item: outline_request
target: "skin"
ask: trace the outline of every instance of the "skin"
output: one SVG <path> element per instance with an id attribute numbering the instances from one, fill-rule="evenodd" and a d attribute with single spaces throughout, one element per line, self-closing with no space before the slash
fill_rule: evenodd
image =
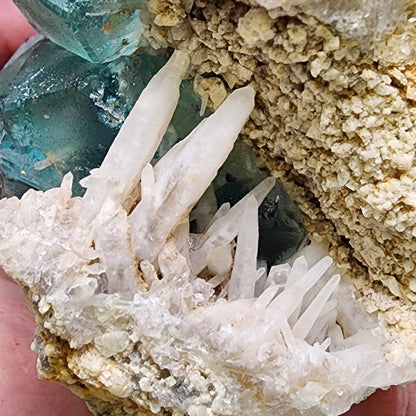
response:
<path id="1" fill-rule="evenodd" d="M 2 416 L 28 416 L 32 415 L 43 416 L 86 416 L 91 415 L 82 401 L 63 387 L 37 379 L 36 370 L 36 356 L 29 348 L 32 341 L 35 327 L 34 318 L 25 303 L 23 296 L 16 284 L 7 277 L 0 268 L 0 334 L 8 334 L 0 338 L 0 405 Z M 354 405 L 344 416 L 411 416 L 416 414 L 416 384 L 413 383 L 406 387 L 393 387 L 386 391 L 378 391 L 363 402 L 358 405 Z M 33 29 L 10 0 L 0 0 L 0 70 L 19 45 L 34 33 Z"/>
<path id="2" fill-rule="evenodd" d="M 23 42 L 35 33 L 34 29 L 30 26 L 24 17 L 20 13 L 11 0 L 0 0 L 0 68 L 4 65 L 17 48 Z"/>

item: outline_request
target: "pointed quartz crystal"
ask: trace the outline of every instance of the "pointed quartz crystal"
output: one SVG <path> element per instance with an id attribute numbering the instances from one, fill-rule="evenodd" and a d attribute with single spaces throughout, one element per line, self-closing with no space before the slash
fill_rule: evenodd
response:
<path id="1" fill-rule="evenodd" d="M 129 55 L 135 52 L 140 44 L 143 26 L 140 16 L 140 11 L 147 1 L 127 0 L 121 1 L 105 0 L 15 0 L 16 4 L 31 23 L 35 26 L 37 30 L 56 43 L 74 53 L 92 62 L 108 62 L 124 55 Z"/>
<path id="2" fill-rule="evenodd" d="M 70 171 L 74 174 L 74 194 L 79 195 L 84 192 L 78 182 L 101 163 L 109 147 L 140 93 L 151 78 L 166 61 L 165 56 L 156 56 L 143 53 L 128 57 L 122 57 L 108 64 L 93 64 L 40 37 L 36 37 L 18 53 L 0 73 L 0 170 L 4 177 L 4 195 L 21 195 L 27 186 L 41 190 L 45 190 L 58 186 L 65 174 Z M 200 121 L 200 100 L 193 91 L 191 82 L 184 80 L 181 85 L 181 99 L 165 136 L 164 143 L 155 156 L 160 157 L 177 141 L 178 137 L 185 137 Z"/>
<path id="3" fill-rule="evenodd" d="M 91 64 L 47 40 L 35 39 L 34 44 L 14 59 L 0 74 L 0 168 L 5 177 L 5 195 L 20 195 L 26 190 L 22 184 L 41 190 L 46 190 L 59 185 L 63 175 L 70 171 L 74 174 L 73 192 L 77 195 L 83 194 L 83 190 L 78 181 L 89 174 L 91 169 L 98 167 L 137 97 L 152 76 L 164 64 L 165 58 L 143 54 L 122 58 L 107 64 Z M 260 237 L 258 258 L 269 266 L 286 261 L 299 247 L 307 235 L 298 209 L 279 182 L 260 207 L 259 214 Z M 234 204 L 268 176 L 250 147 L 240 140 L 236 142 L 230 155 L 213 182 L 214 198 L 214 211 L 224 203 Z M 177 141 L 187 136 L 200 120 L 200 100 L 195 94 L 189 81 L 182 81 L 180 100 L 170 125 L 153 159 L 153 163 L 157 162 Z M 210 216 L 197 214 L 199 223 Z"/>

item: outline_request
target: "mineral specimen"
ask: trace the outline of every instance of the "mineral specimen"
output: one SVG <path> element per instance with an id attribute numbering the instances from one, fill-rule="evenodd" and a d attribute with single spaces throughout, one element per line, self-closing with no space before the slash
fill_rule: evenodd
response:
<path id="1" fill-rule="evenodd" d="M 221 2 L 193 2 L 186 15 L 178 13 L 178 23 L 174 26 L 162 25 L 163 13 L 154 12 L 149 21 L 153 22 L 145 33 L 154 47 L 169 46 L 189 52 L 200 92 L 204 93 L 214 108 L 228 90 L 250 83 L 257 92 L 257 105 L 244 132 L 258 149 L 270 170 L 280 177 L 303 211 L 308 231 L 330 239 L 330 252 L 338 261 L 352 268 L 356 293 L 368 310 L 379 314 L 379 318 L 409 350 L 416 360 L 416 269 L 414 259 L 416 252 L 415 152 L 415 90 L 416 34 L 415 30 L 416 6 L 414 1 L 373 0 L 366 2 L 271 0 L 228 1 Z M 180 0 L 161 0 L 159 9 L 180 7 Z M 361 37 L 360 27 L 366 28 Z"/>
<path id="2" fill-rule="evenodd" d="M 5 176 L 5 195 L 20 194 L 21 183 L 40 190 L 45 190 L 59 186 L 64 175 L 70 171 L 74 174 L 74 195 L 80 195 L 83 191 L 78 182 L 93 168 L 99 166 L 121 125 L 130 111 L 140 92 L 166 60 L 164 57 L 143 53 L 130 57 L 123 57 L 108 64 L 92 64 L 41 37 L 35 37 L 0 73 L 0 169 Z M 200 122 L 200 100 L 193 91 L 192 84 L 185 80 L 181 85 L 182 96 L 165 139 L 170 145 L 188 134 Z"/>
<path id="3" fill-rule="evenodd" d="M 109 0 L 14 0 L 16 4 L 23 12 L 30 22 L 41 32 L 58 44 L 78 55 L 92 62 L 107 62 L 123 55 L 129 55 L 136 51 L 140 43 L 141 36 L 143 32 L 143 26 L 140 16 L 140 6 L 145 4 L 145 0 L 121 0 L 117 1 Z"/>
<path id="4" fill-rule="evenodd" d="M 179 51 L 167 67 L 148 85 L 101 167 L 82 182 L 88 189 L 83 198 L 70 198 L 70 176 L 66 176 L 61 187 L 44 193 L 31 191 L 20 200 L 13 198 L 0 202 L 0 212 L 5 221 L 0 227 L 0 264 L 23 286 L 41 324 L 33 347 L 39 352 L 39 372 L 43 377 L 63 383 L 85 399 L 95 414 L 252 415 L 336 415 L 378 388 L 416 379 L 416 332 L 415 235 L 414 171 L 415 29 L 416 7 L 413 1 L 372 0 L 365 2 L 282 0 L 205 1 L 153 0 L 142 13 L 147 23 L 143 35 L 154 48 L 172 47 L 189 53 L 197 90 L 206 104 L 219 109 L 185 140 L 176 145 L 152 168 L 149 163 L 171 115 L 185 58 Z M 244 130 L 275 176 L 279 176 L 299 202 L 314 242 L 286 264 L 267 269 L 256 267 L 258 205 L 274 184 L 269 177 L 231 207 L 225 204 L 200 227 L 204 204 L 193 211 L 196 233 L 189 233 L 190 211 L 214 176 L 253 105 L 253 86 L 257 103 Z M 332 267 L 328 252 L 337 259 L 340 265 Z M 212 146 L 202 146 L 204 136 L 213 140 Z M 249 85 L 227 97 L 231 89 Z M 147 141 L 129 140 L 137 135 Z"/>
<path id="5" fill-rule="evenodd" d="M 143 53 L 130 57 L 123 57 L 109 64 L 101 65 L 89 63 L 37 35 L 26 45 L 0 74 L 0 170 L 4 175 L 3 191 L 0 196 L 22 195 L 30 187 L 40 190 L 46 190 L 58 186 L 67 172 L 73 172 L 73 195 L 82 195 L 84 190 L 78 182 L 99 165 L 137 97 L 151 77 L 162 65 L 166 58 Z M 297 208 L 280 184 L 259 209 L 260 244 L 259 257 L 271 265 L 285 261 L 293 254 L 305 238 L 306 232 Z M 224 203 L 234 204 L 268 175 L 258 167 L 262 163 L 254 155 L 250 147 L 240 140 L 235 144 L 231 153 L 213 183 L 216 198 L 212 205 L 214 211 Z M 181 96 L 171 122 L 151 163 L 156 162 L 179 140 L 187 135 L 201 120 L 201 101 L 193 91 L 191 82 L 185 79 L 181 84 Z M 200 227 L 207 222 L 199 218 Z"/>
<path id="6" fill-rule="evenodd" d="M 180 81 L 189 61 L 186 53 L 176 52 L 167 64 L 146 87 L 111 147 L 101 166 L 81 182 L 88 190 L 83 198 L 71 198 L 72 175 L 65 176 L 61 187 L 44 192 L 29 190 L 21 200 L 14 198 L 0 200 L 1 229 L 0 264 L 23 287 L 40 323 L 34 346 L 39 355 L 39 372 L 43 377 L 64 383 L 83 398 L 94 413 L 115 415 L 161 413 L 180 415 L 272 415 L 297 411 L 303 414 L 335 415 L 347 410 L 353 402 L 386 385 L 408 381 L 416 372 L 405 351 L 352 296 L 353 288 L 345 272 L 343 279 L 331 267 L 332 261 L 318 244 L 289 264 L 272 267 L 269 272 L 256 268 L 258 232 L 257 208 L 274 185 L 275 179 L 266 178 L 232 208 L 223 204 L 203 233 L 189 235 L 189 213 L 216 175 L 254 106 L 254 90 L 249 86 L 232 93 L 213 115 L 200 124 L 187 138 L 177 144 L 152 167 L 149 163 L 161 140 L 178 101 Z"/>

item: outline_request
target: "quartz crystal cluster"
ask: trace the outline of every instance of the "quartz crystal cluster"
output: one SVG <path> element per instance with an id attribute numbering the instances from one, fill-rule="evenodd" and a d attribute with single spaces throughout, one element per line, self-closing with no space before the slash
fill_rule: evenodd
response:
<path id="1" fill-rule="evenodd" d="M 325 1 L 287 0 L 241 0 L 58 1 L 17 1 L 38 29 L 67 50 L 37 38 L 0 73 L 0 155 L 7 178 L 43 190 L 0 201 L 0 265 L 21 285 L 40 323 L 33 347 L 39 353 L 38 367 L 41 377 L 62 383 L 81 396 L 96 415 L 162 414 L 198 416 L 271 415 L 337 415 L 378 388 L 416 380 L 416 215 L 415 188 L 416 4 L 413 0 Z M 240 130 L 266 163 L 268 171 L 261 169 L 246 144 L 236 140 Z M 308 246 L 299 211 L 282 188 L 282 182 L 299 205 L 312 242 Z M 180 83 L 188 65 L 197 97 Z M 169 124 L 179 98 L 179 89 L 186 105 L 177 120 Z M 207 106 L 216 111 L 201 122 L 200 114 Z M 177 52 L 142 90 L 173 50 Z M 100 159 L 120 129 L 104 160 Z M 76 187 L 80 178 L 85 195 Z"/>
<path id="2" fill-rule="evenodd" d="M 110 145 L 142 89 L 167 59 L 162 55 L 152 55 L 144 52 L 131 57 L 123 57 L 107 64 L 92 64 L 45 39 L 36 35 L 16 55 L 0 74 L 0 159 L 1 163 L 0 170 L 4 175 L 2 196 L 22 195 L 29 187 L 40 190 L 45 190 L 59 186 L 65 174 L 69 172 L 73 173 L 73 195 L 82 195 L 84 190 L 78 182 L 92 170 L 100 165 Z M 259 225 L 260 229 L 260 258 L 270 265 L 284 261 L 292 255 L 304 240 L 306 234 L 299 211 L 283 189 L 278 183 L 260 209 Z M 224 202 L 235 203 L 258 184 L 267 174 L 258 169 L 261 162 L 256 159 L 251 149 L 239 140 L 205 196 L 204 206 L 215 210 Z M 183 80 L 181 84 L 181 95 L 172 119 L 152 161 L 156 162 L 179 140 L 187 135 L 202 119 L 201 113 L 208 113 L 195 93 L 189 80 Z M 269 237 L 282 242 L 271 245 L 266 243 Z"/>
<path id="3" fill-rule="evenodd" d="M 272 171 L 279 176 L 302 210 L 308 231 L 330 240 L 330 254 L 352 269 L 357 295 L 369 311 L 377 312 L 380 320 L 409 349 L 409 353 L 416 359 L 416 268 L 414 259 L 416 252 L 416 204 L 413 197 L 416 185 L 414 149 L 416 144 L 415 125 L 415 42 L 416 5 L 414 1 L 396 2 L 375 0 L 367 2 L 312 2 L 289 0 L 247 0 L 210 3 L 194 2 L 192 8 L 173 26 L 159 24 L 165 15 L 162 11 L 155 14 L 146 35 L 154 47 L 171 46 L 190 53 L 198 91 L 205 95 L 214 108 L 230 90 L 248 83 L 255 88 L 257 104 L 244 131 Z M 182 2 L 175 0 L 159 1 L 172 10 Z M 366 38 L 359 38 L 358 20 L 365 28 Z M 340 26 L 340 16 L 346 17 Z"/>
<path id="4" fill-rule="evenodd" d="M 351 404 L 379 387 L 409 380 L 416 370 L 401 348 L 353 296 L 352 285 L 345 273 L 342 279 L 323 245 L 315 243 L 287 264 L 271 267 L 269 271 L 256 265 L 258 238 L 258 207 L 273 187 L 276 180 L 268 176 L 232 207 L 226 202 L 211 217 L 202 232 L 189 233 L 189 215 L 225 161 L 254 106 L 254 89 L 246 87 L 235 90 L 214 113 L 165 154 L 153 167 L 150 162 L 161 141 L 178 101 L 180 83 L 189 61 L 185 53 L 177 51 L 145 88 L 100 166 L 81 182 L 87 189 L 85 196 L 71 198 L 72 174 L 65 175 L 61 186 L 45 192 L 30 190 L 20 200 L 16 197 L 0 200 L 1 229 L 0 264 L 23 287 L 40 323 L 33 346 L 39 355 L 38 370 L 44 378 L 64 383 L 83 398 L 96 415 L 158 414 L 187 415 L 272 415 L 290 413 L 336 415 L 348 409 Z M 195 221 L 206 220 L 206 215 L 195 215 Z"/>

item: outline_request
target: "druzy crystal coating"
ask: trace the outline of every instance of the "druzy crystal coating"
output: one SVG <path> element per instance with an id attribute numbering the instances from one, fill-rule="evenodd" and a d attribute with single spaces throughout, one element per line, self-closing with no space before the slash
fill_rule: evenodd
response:
<path id="1" fill-rule="evenodd" d="M 37 189 L 45 190 L 59 185 L 64 175 L 70 171 L 74 174 L 74 193 L 80 195 L 83 191 L 78 182 L 101 163 L 109 147 L 139 94 L 151 78 L 166 60 L 164 57 L 142 53 L 129 57 L 122 57 L 108 64 L 92 64 L 49 41 L 38 37 L 0 73 L 0 168 L 5 177 L 5 194 L 21 194 L 21 183 Z M 200 100 L 193 91 L 191 83 L 185 80 L 181 85 L 182 97 L 166 135 L 167 142 L 175 142 L 190 132 L 200 120 Z"/>
<path id="2" fill-rule="evenodd" d="M 140 17 L 140 9 L 145 1 L 129 0 L 120 1 L 108 0 L 71 0 L 15 0 L 16 4 L 36 29 L 61 46 L 92 62 L 107 62 L 123 55 L 129 55 L 135 52 L 140 43 L 143 27 Z"/>

